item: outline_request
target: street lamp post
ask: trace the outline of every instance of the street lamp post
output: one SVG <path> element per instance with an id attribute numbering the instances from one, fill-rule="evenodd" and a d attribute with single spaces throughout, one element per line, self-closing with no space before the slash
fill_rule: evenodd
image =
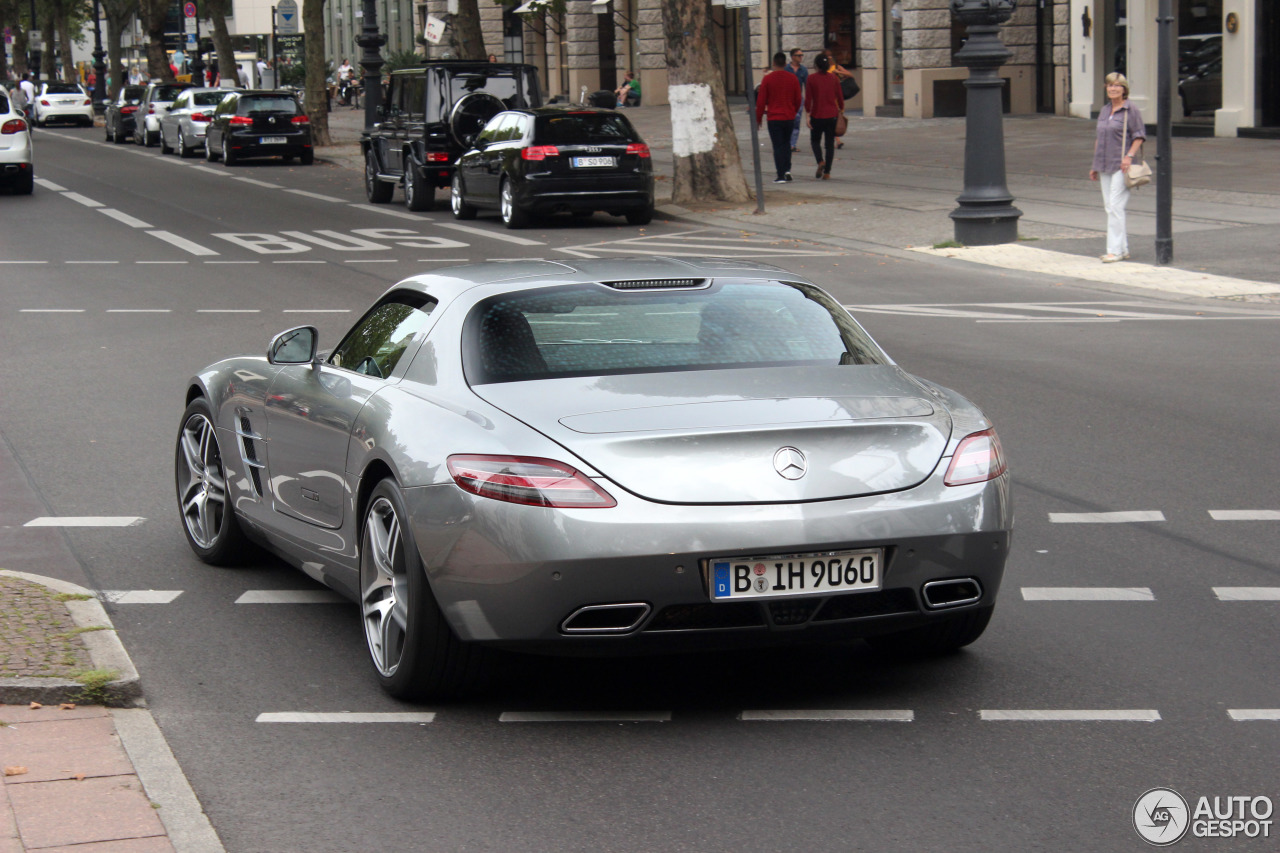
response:
<path id="1" fill-rule="evenodd" d="M 204 72 L 207 64 L 203 61 L 203 55 L 201 47 L 201 39 L 199 19 L 199 10 L 194 17 L 195 19 L 195 54 L 190 66 L 192 81 L 196 86 L 205 86 Z"/>
<path id="2" fill-rule="evenodd" d="M 95 81 L 92 94 L 93 108 L 96 113 L 102 113 L 105 109 L 106 92 L 105 81 L 106 65 L 104 60 L 105 52 L 102 45 L 100 22 L 100 7 L 99 0 L 94 0 L 93 5 L 94 27 L 94 48 L 92 52 Z"/>
<path id="3" fill-rule="evenodd" d="M 380 120 L 379 111 L 381 104 L 381 68 L 384 63 L 378 50 L 386 43 L 386 36 L 378 31 L 376 4 L 375 0 L 363 0 L 362 7 L 363 12 L 361 33 L 356 39 L 356 44 L 364 49 L 359 63 L 364 71 L 363 77 L 365 104 L 365 129 L 370 130 Z"/>
<path id="4" fill-rule="evenodd" d="M 991 245 L 1016 242 L 1017 224 L 1022 212 L 1011 204 L 1014 200 L 1007 187 L 1002 123 L 1003 109 L 1002 101 L 1003 85 L 997 71 L 1012 55 L 999 39 L 999 25 L 1011 17 L 1017 0 L 951 0 L 951 11 L 967 28 L 967 42 L 955 55 L 955 60 L 971 69 L 966 82 L 966 136 L 964 190 L 957 200 L 959 207 L 951 212 L 957 241 L 967 245 Z"/>
<path id="5" fill-rule="evenodd" d="M 39 31 L 39 26 L 37 22 L 35 0 L 30 0 L 30 25 L 27 36 L 28 40 L 28 69 L 32 76 L 34 83 L 38 85 L 40 81 L 40 71 L 41 51 L 37 46 L 36 40 L 31 37 L 32 31 Z"/>

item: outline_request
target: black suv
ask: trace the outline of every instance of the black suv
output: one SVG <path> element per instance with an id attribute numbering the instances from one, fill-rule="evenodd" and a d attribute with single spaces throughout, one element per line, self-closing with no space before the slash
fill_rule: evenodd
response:
<path id="1" fill-rule="evenodd" d="M 363 136 L 361 144 L 365 160 L 365 188 L 370 203 L 388 203 L 397 184 L 403 184 L 406 206 L 411 210 L 429 210 L 434 204 L 435 189 L 450 187 L 457 159 L 493 116 L 506 109 L 539 107 L 542 103 L 536 68 L 532 65 L 473 61 L 443 60 L 392 72 L 381 111 L 382 120 Z"/>

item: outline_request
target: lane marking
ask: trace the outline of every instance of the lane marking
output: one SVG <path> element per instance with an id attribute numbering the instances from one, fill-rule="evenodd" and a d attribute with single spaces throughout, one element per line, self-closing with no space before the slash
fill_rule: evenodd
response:
<path id="1" fill-rule="evenodd" d="M 1161 511 L 1123 511 L 1119 512 L 1069 513 L 1049 513 L 1049 522 L 1054 523 L 1122 523 L 1145 522 L 1161 522 L 1166 520 Z"/>
<path id="2" fill-rule="evenodd" d="M 283 309 L 283 313 L 350 313 L 350 309 Z"/>
<path id="3" fill-rule="evenodd" d="M 343 262 L 350 264 L 387 263 L 399 263 L 399 259 L 348 259 Z"/>
<path id="4" fill-rule="evenodd" d="M 217 255 L 221 253 L 166 231 L 160 230 L 146 231 L 146 233 L 192 254 L 200 256 L 209 256 Z"/>
<path id="5" fill-rule="evenodd" d="M 184 592 L 181 590 L 104 590 L 99 592 L 99 597 L 104 601 L 119 604 L 167 604 L 172 602 Z"/>
<path id="6" fill-rule="evenodd" d="M 357 209 L 375 212 L 394 217 L 419 222 L 426 222 L 431 220 L 425 217 L 406 212 L 387 206 L 382 206 L 370 204 L 356 203 L 348 205 Z"/>
<path id="7" fill-rule="evenodd" d="M 67 188 L 64 187 L 46 179 L 40 178 L 35 178 L 34 182 L 38 185 L 46 189 L 57 192 L 66 192 Z"/>
<path id="8" fill-rule="evenodd" d="M 111 208 L 101 208 L 99 212 L 115 220 L 134 228 L 147 229 L 152 229 L 154 226 L 118 210 Z"/>
<path id="9" fill-rule="evenodd" d="M 90 208 L 101 208 L 105 206 L 102 203 L 75 192 L 67 191 L 63 193 L 63 197 L 70 199 Z"/>
<path id="10" fill-rule="evenodd" d="M 471 259 L 461 258 L 420 258 L 415 262 L 439 262 L 462 263 L 469 263 Z"/>
<path id="11" fill-rule="evenodd" d="M 196 313 L 260 313 L 262 309 L 197 309 Z"/>
<path id="12" fill-rule="evenodd" d="M 326 264 L 328 261 L 320 260 L 276 260 L 271 263 L 278 264 Z"/>
<path id="13" fill-rule="evenodd" d="M 346 603 L 347 600 L 332 590 L 247 590 L 235 600 L 234 604 L 317 604 Z"/>
<path id="14" fill-rule="evenodd" d="M 643 712 L 611 711 L 507 711 L 500 715 L 499 722 L 533 723 L 544 722 L 608 722 L 613 723 L 636 722 L 670 722 L 672 714 L 668 711 Z"/>
<path id="15" fill-rule="evenodd" d="M 171 309 L 107 309 L 105 313 L 146 313 L 150 314 L 167 313 L 171 313 Z"/>
<path id="16" fill-rule="evenodd" d="M 118 264 L 121 262 L 120 261 L 112 260 L 66 260 L 65 264 L 105 265 Z"/>
<path id="17" fill-rule="evenodd" d="M 261 261 L 253 260 L 211 260 L 203 262 L 206 264 L 215 265 L 234 265 L 259 264 Z"/>
<path id="18" fill-rule="evenodd" d="M 130 527 L 139 525 L 146 520 L 142 517 L 120 516 L 119 517 L 91 516 L 77 517 L 68 516 L 64 517 L 38 517 L 25 523 L 23 527 Z"/>
<path id="19" fill-rule="evenodd" d="M 1230 718 L 1235 721 L 1280 721 L 1280 709 L 1228 709 L 1227 713 Z"/>
<path id="20" fill-rule="evenodd" d="M 223 170 L 216 169 L 206 166 L 194 166 L 193 168 L 196 170 L 224 177 L 231 177 L 230 174 Z"/>
<path id="21" fill-rule="evenodd" d="M 251 178 L 239 176 L 235 176 L 234 180 L 261 187 L 279 190 L 284 188 L 282 186 Z"/>
<path id="22" fill-rule="evenodd" d="M 1280 601 L 1280 587 L 1213 587 L 1213 591 L 1219 600 L 1224 601 Z"/>
<path id="23" fill-rule="evenodd" d="M 1149 588 L 1070 587 L 1022 587 L 1023 600 L 1032 601 L 1154 601 L 1155 597 Z"/>
<path id="24" fill-rule="evenodd" d="M 1279 520 L 1280 520 L 1280 511 L 1274 510 L 1208 510 L 1209 514 L 1214 520 L 1221 521 Z"/>
<path id="25" fill-rule="evenodd" d="M 879 722 L 913 722 L 915 713 L 911 710 L 748 710 L 740 713 L 738 719 L 744 721 L 856 721 Z"/>
<path id="26" fill-rule="evenodd" d="M 20 309 L 20 313 L 84 313 L 86 309 Z"/>
<path id="27" fill-rule="evenodd" d="M 1103 709 L 1101 710 L 979 710 L 979 716 L 982 721 L 1041 721 L 1064 722 L 1091 721 L 1117 721 L 1154 722 L 1162 720 L 1158 710 Z"/>
<path id="28" fill-rule="evenodd" d="M 34 265 L 47 264 L 49 261 L 37 260 L 7 260 L 3 261 L 0 261 L 0 264 L 21 265 Z"/>
<path id="29" fill-rule="evenodd" d="M 145 260 L 143 261 L 135 261 L 136 264 L 165 265 L 184 265 L 190 262 L 183 260 L 161 260 L 149 261 Z"/>
<path id="30" fill-rule="evenodd" d="M 368 724 L 385 723 L 414 723 L 419 724 L 432 723 L 436 717 L 434 712 L 265 712 L 259 714 L 254 721 L 260 723 L 357 723 Z"/>
<path id="31" fill-rule="evenodd" d="M 455 223 L 439 222 L 437 226 L 476 235 L 523 246 L 546 245 L 545 242 L 511 235 L 498 233 L 488 230 L 472 226 L 463 225 Z"/>
<path id="32" fill-rule="evenodd" d="M 338 198 L 303 190 L 289 188 L 284 190 L 285 192 L 309 198 L 335 203 L 345 203 L 345 199 Z"/>

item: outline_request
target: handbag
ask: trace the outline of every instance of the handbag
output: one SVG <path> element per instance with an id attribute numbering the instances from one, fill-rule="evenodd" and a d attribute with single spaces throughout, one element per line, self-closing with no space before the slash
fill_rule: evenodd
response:
<path id="1" fill-rule="evenodd" d="M 847 131 L 848 121 L 847 117 L 843 112 L 837 116 L 834 134 L 837 137 L 843 137 Z"/>
<path id="2" fill-rule="evenodd" d="M 861 90 L 856 80 L 851 76 L 841 77 L 841 88 L 842 96 L 846 101 L 856 97 Z"/>
<path id="3" fill-rule="evenodd" d="M 1127 189 L 1135 189 L 1149 184 L 1152 179 L 1152 171 L 1149 165 L 1143 160 L 1139 162 L 1131 161 L 1131 165 L 1124 175 L 1124 182 Z M 1127 108 L 1122 133 L 1122 153 L 1127 150 L 1127 133 L 1128 111 Z"/>

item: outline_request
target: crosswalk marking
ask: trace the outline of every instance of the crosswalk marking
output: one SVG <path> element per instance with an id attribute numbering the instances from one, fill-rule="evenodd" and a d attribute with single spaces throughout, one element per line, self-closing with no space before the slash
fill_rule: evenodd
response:
<path id="1" fill-rule="evenodd" d="M 1280 520 L 1280 510 L 1208 510 L 1209 514 L 1214 520 L 1221 521 L 1279 520 Z"/>
<path id="2" fill-rule="evenodd" d="M 1130 588 L 1108 587 L 1022 587 L 1023 599 L 1029 601 L 1154 601 L 1155 597 L 1149 588 L 1141 587 Z"/>
<path id="3" fill-rule="evenodd" d="M 499 722 L 607 722 L 614 723 L 637 722 L 669 722 L 673 714 L 669 711 L 508 711 L 502 713 L 499 718 Z"/>
<path id="4" fill-rule="evenodd" d="M 1280 601 L 1280 587 L 1214 587 L 1213 591 L 1219 600 L 1224 601 Z"/>
<path id="5" fill-rule="evenodd" d="M 104 590 L 99 592 L 99 597 L 104 601 L 117 604 L 166 604 L 171 603 L 183 594 L 183 590 Z"/>
<path id="6" fill-rule="evenodd" d="M 1123 523 L 1146 522 L 1162 522 L 1166 519 L 1161 511 L 1122 511 L 1115 512 L 1071 513 L 1053 512 L 1049 513 L 1049 522 L 1054 523 Z"/>
<path id="7" fill-rule="evenodd" d="M 140 525 L 145 519 L 141 517 L 123 516 L 114 517 L 94 516 L 84 516 L 80 517 L 66 516 L 64 517 L 38 517 L 25 523 L 23 527 L 128 527 Z"/>
<path id="8" fill-rule="evenodd" d="M 352 723 L 367 724 L 390 723 L 407 723 L 424 724 L 434 722 L 436 712 L 265 712 L 259 714 L 254 721 L 260 723 Z"/>
<path id="9" fill-rule="evenodd" d="M 234 604 L 320 604 L 345 603 L 347 600 L 332 590 L 247 590 L 235 600 Z"/>
<path id="10" fill-rule="evenodd" d="M 1044 710 L 979 710 L 979 716 L 982 721 L 1020 721 L 1053 722 L 1112 721 L 1156 722 L 1162 720 L 1158 710 L 1132 709 L 1108 709 L 1086 710 L 1064 709 Z"/>
<path id="11" fill-rule="evenodd" d="M 914 712 L 910 710 L 744 710 L 737 716 L 740 721 L 851 721 L 874 722 L 910 722 L 914 720 Z"/>
<path id="12" fill-rule="evenodd" d="M 545 245 L 545 242 L 506 234 L 491 230 L 456 223 L 444 222 L 437 222 L 437 226 L 514 244 L 524 246 Z"/>
<path id="13" fill-rule="evenodd" d="M 1227 712 L 1231 720 L 1238 721 L 1280 721 L 1280 708 L 1274 708 L 1272 709 L 1229 709 Z"/>

